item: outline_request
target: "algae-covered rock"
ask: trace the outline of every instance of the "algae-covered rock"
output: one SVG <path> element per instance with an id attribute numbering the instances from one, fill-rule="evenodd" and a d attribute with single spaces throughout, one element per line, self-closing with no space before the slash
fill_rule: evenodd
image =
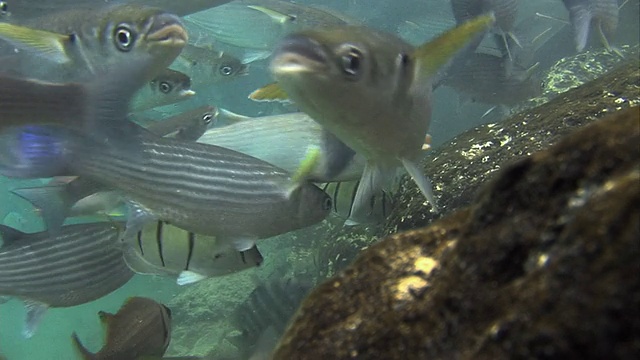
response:
<path id="1" fill-rule="evenodd" d="M 550 148 L 507 166 L 479 194 L 474 204 L 451 214 L 425 228 L 389 236 L 363 252 L 348 269 L 316 288 L 304 302 L 275 352 L 274 359 L 563 359 L 640 358 L 640 137 L 640 113 L 636 107 L 622 111 L 577 131 Z M 587 112 L 592 118 L 615 109 L 604 106 L 591 107 Z M 572 115 L 573 121 L 588 122 L 587 115 Z"/>
<path id="2" fill-rule="evenodd" d="M 625 62 L 620 66 L 600 78 L 564 93 L 542 106 L 522 112 L 499 123 L 483 125 L 463 133 L 455 138 L 451 142 L 436 149 L 427 155 L 422 164 L 427 175 L 431 177 L 438 204 L 443 215 L 470 203 L 479 186 L 492 176 L 494 172 L 509 163 L 543 149 L 556 142 L 560 138 L 580 127 L 615 111 L 632 106 L 640 105 L 640 74 L 638 60 L 634 58 Z M 400 194 L 396 200 L 397 204 L 387 220 L 384 231 L 379 234 L 384 235 L 427 225 L 439 216 L 434 213 L 413 182 L 406 178 L 402 181 Z"/>

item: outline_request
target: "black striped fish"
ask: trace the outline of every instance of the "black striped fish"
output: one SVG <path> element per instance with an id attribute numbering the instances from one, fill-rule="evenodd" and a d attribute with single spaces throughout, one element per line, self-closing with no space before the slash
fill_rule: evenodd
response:
<path id="1" fill-rule="evenodd" d="M 263 258 L 257 247 L 241 252 L 228 245 L 221 245 L 214 237 L 195 234 L 158 220 L 157 224 L 148 224 L 132 239 L 127 239 L 127 249 L 125 259 L 130 268 L 137 273 L 177 276 L 177 284 L 184 285 L 199 281 L 210 277 L 221 276 L 259 266 L 262 262 Z"/>
<path id="2" fill-rule="evenodd" d="M 366 207 L 367 210 L 357 216 L 353 213 L 355 196 L 359 187 L 360 181 L 348 181 L 346 182 L 335 182 L 322 184 L 321 187 L 332 199 L 332 211 L 340 217 L 346 220 L 345 225 L 369 224 L 370 223 L 382 223 L 390 213 L 394 205 L 392 195 L 383 190 L 379 190 L 371 195 Z"/>
<path id="3" fill-rule="evenodd" d="M 0 295 L 12 296 L 24 300 L 27 308 L 27 322 L 23 333 L 27 338 L 32 336 L 40 320 L 48 307 L 68 307 L 86 303 L 100 298 L 121 287 L 133 276 L 133 272 L 128 268 L 123 258 L 122 248 L 118 241 L 121 229 L 117 224 L 106 222 L 63 226 L 56 236 L 51 237 L 45 232 L 27 234 L 0 224 L 0 231 L 4 243 L 0 250 Z"/>

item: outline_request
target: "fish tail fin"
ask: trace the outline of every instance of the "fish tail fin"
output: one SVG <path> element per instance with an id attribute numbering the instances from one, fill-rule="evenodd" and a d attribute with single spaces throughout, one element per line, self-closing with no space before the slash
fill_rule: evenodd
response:
<path id="1" fill-rule="evenodd" d="M 74 345 L 74 347 L 77 351 L 82 359 L 87 360 L 96 360 L 97 358 L 95 354 L 90 352 L 88 349 L 86 349 L 78 337 L 76 332 L 73 332 L 72 337 L 72 341 Z"/>
<path id="2" fill-rule="evenodd" d="M 438 214 L 439 210 L 436 204 L 435 199 L 433 192 L 433 188 L 432 184 L 430 180 L 416 164 L 415 162 L 406 159 L 402 159 L 403 165 L 407 172 L 413 179 L 416 184 L 422 193 L 431 205 L 434 211 Z"/>
<path id="3" fill-rule="evenodd" d="M 39 187 L 25 188 L 19 188 L 11 190 L 12 193 L 24 199 L 29 202 L 40 211 L 44 223 L 49 233 L 54 233 L 59 230 L 69 214 L 74 201 L 68 192 L 66 185 L 51 185 Z"/>

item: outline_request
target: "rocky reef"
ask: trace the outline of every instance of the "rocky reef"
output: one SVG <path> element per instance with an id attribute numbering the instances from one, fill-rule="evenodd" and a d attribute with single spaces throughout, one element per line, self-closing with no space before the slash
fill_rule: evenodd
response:
<path id="1" fill-rule="evenodd" d="M 439 201 L 449 214 L 424 228 L 390 235 L 361 253 L 353 264 L 315 289 L 302 305 L 274 353 L 274 359 L 491 359 L 640 358 L 640 128 L 638 59 L 633 60 L 600 79 L 563 94 L 546 105 L 517 116 L 501 124 L 483 126 L 466 133 L 430 156 L 427 171 L 443 191 Z M 386 233 L 422 226 L 435 218 L 410 182 L 404 182 L 404 203 L 387 223 Z M 494 178 L 479 190 L 480 184 L 490 177 Z"/>

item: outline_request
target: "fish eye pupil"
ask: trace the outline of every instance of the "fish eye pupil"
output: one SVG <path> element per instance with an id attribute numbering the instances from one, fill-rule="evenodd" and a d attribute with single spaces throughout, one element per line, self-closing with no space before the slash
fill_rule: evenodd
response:
<path id="1" fill-rule="evenodd" d="M 342 56 L 341 60 L 342 62 L 342 67 L 345 74 L 352 76 L 357 76 L 360 69 L 361 63 L 361 54 L 358 50 L 354 49 L 350 49 L 348 53 Z"/>
<path id="2" fill-rule="evenodd" d="M 220 69 L 220 73 L 225 76 L 227 76 L 231 74 L 232 72 L 232 67 L 228 65 L 223 65 Z"/>
<path id="3" fill-rule="evenodd" d="M 168 93 L 172 90 L 172 86 L 167 82 L 163 81 L 164 82 L 160 82 L 159 88 L 162 93 Z"/>
<path id="4" fill-rule="evenodd" d="M 212 119 L 213 118 L 211 114 L 208 113 L 204 115 L 203 118 L 204 123 L 207 124 L 211 123 Z"/>
<path id="5" fill-rule="evenodd" d="M 135 41 L 134 36 L 130 29 L 124 25 L 119 25 L 115 30 L 115 39 L 116 45 L 120 51 L 129 51 L 132 47 Z"/>

